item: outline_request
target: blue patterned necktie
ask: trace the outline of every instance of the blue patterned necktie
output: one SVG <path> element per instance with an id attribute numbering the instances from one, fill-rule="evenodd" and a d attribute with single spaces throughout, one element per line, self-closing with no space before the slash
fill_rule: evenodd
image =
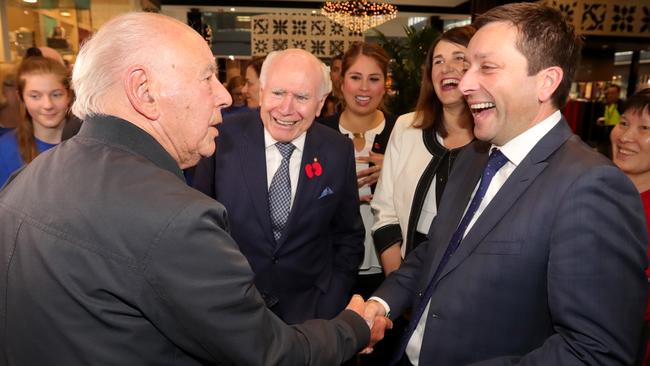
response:
<path id="1" fill-rule="evenodd" d="M 400 347 L 394 357 L 391 365 L 395 365 L 402 358 L 411 337 L 417 326 L 432 295 L 435 283 L 442 270 L 448 262 L 452 255 L 460 245 L 468 226 L 481 203 L 489 186 L 492 179 L 500 168 L 504 166 L 508 160 L 499 149 L 494 148 L 491 153 L 487 165 L 482 174 L 478 188 L 456 230 L 452 236 L 443 256 L 418 305 L 413 311 L 411 319 L 402 339 Z"/>
<path id="2" fill-rule="evenodd" d="M 270 215 L 273 233 L 276 241 L 279 240 L 288 220 L 291 204 L 291 185 L 289 169 L 290 158 L 295 148 L 292 143 L 287 143 L 277 142 L 275 145 L 282 156 L 282 160 L 280 165 L 273 177 L 270 185 L 268 194 Z"/>

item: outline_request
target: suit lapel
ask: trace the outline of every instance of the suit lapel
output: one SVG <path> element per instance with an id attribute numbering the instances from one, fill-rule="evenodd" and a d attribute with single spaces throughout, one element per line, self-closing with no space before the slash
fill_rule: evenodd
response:
<path id="1" fill-rule="evenodd" d="M 304 167 L 308 164 L 314 163 L 314 159 L 320 160 L 320 151 L 321 143 L 313 127 L 307 130 L 299 171 L 296 193 L 294 199 L 288 220 L 284 231 L 276 246 L 276 250 L 285 242 L 293 227 L 296 227 L 296 222 L 300 216 L 309 210 L 309 206 L 316 203 L 313 198 L 316 197 L 317 189 L 322 185 L 318 184 L 323 177 L 327 174 L 324 166 L 324 171 L 322 176 L 308 179 L 305 173 Z"/>
<path id="2" fill-rule="evenodd" d="M 436 238 L 437 242 L 436 245 L 430 245 L 430 250 L 434 250 L 432 264 L 429 268 L 429 272 L 426 277 L 423 277 L 425 287 L 430 281 L 441 260 L 446 248 L 462 217 L 471 197 L 473 191 L 480 178 L 482 171 L 487 163 L 490 144 L 478 141 L 462 151 L 460 156 L 456 160 L 449 182 L 443 196 L 444 198 L 439 206 L 439 212 L 449 213 L 440 217 L 438 225 L 432 225 L 428 234 L 429 238 Z M 434 233 L 434 226 L 436 230 L 444 230 L 444 233 Z"/>
<path id="3" fill-rule="evenodd" d="M 265 150 L 264 133 L 262 121 L 258 119 L 255 123 L 250 123 L 246 129 L 244 136 L 244 141 L 238 146 L 241 150 L 240 159 L 245 183 L 252 199 L 256 214 L 270 243 L 275 241 L 273 236 L 269 210 L 268 197 L 266 159 Z"/>
<path id="4" fill-rule="evenodd" d="M 563 119 L 545 135 L 513 172 L 469 231 L 452 257 L 439 276 L 438 281 L 455 268 L 466 258 L 470 255 L 483 239 L 503 217 L 517 200 L 521 196 L 548 164 L 546 161 L 550 155 L 562 145 L 572 134 L 564 119 Z"/>

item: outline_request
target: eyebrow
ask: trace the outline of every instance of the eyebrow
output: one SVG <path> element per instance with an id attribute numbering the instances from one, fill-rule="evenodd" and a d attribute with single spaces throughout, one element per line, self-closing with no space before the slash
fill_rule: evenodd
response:
<path id="1" fill-rule="evenodd" d="M 212 63 L 205 68 L 204 73 L 209 73 L 213 74 L 217 72 L 217 69 L 216 64 Z"/>
<path id="2" fill-rule="evenodd" d="M 452 51 L 452 56 L 459 55 L 465 55 L 465 53 L 461 51 L 454 51 L 453 53 Z M 443 55 L 441 54 L 437 54 L 432 57 L 434 58 L 443 58 Z"/>
<path id="3" fill-rule="evenodd" d="M 348 72 L 351 74 L 358 75 L 362 75 L 362 72 L 352 71 Z M 372 73 L 368 74 L 368 76 L 378 76 L 383 74 L 380 73 Z"/>
<path id="4" fill-rule="evenodd" d="M 487 58 L 493 54 L 495 52 L 479 52 L 481 53 L 476 53 L 474 56 L 474 58 L 480 59 L 484 59 Z"/>

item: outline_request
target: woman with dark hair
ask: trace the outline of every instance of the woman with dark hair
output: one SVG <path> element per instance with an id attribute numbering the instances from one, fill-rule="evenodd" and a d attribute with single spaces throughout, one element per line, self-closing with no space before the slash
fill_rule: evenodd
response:
<path id="1" fill-rule="evenodd" d="M 366 297 L 382 282 L 384 278 L 379 260 L 375 251 L 370 232 L 373 220 L 373 215 L 369 206 L 382 164 L 384 152 L 395 121 L 394 117 L 380 110 L 386 90 L 385 85 L 388 71 L 389 57 L 383 48 L 375 44 L 361 43 L 353 43 L 342 58 L 340 92 L 344 106 L 342 112 L 320 119 L 319 122 L 329 126 L 348 136 L 354 143 L 360 201 L 360 209 L 366 230 L 365 255 L 359 272 L 358 285 L 355 291 Z"/>
<path id="2" fill-rule="evenodd" d="M 234 113 L 238 113 L 250 111 L 247 105 L 246 96 L 243 92 L 243 89 L 246 83 L 245 79 L 241 75 L 237 75 L 228 80 L 226 85 L 226 89 L 227 89 L 232 98 L 232 104 L 228 107 L 222 110 L 221 113 L 223 117 Z"/>
<path id="3" fill-rule="evenodd" d="M 63 129 L 66 123 L 72 99 L 72 94 L 68 72 L 64 66 L 56 61 L 39 56 L 25 58 L 18 68 L 16 78 L 19 96 L 23 103 L 24 112 L 23 117 L 15 130 L 0 136 L 0 186 L 4 184 L 12 172 L 33 160 L 37 155 L 61 142 Z"/>
<path id="4" fill-rule="evenodd" d="M 260 95 L 260 86 L 259 79 L 261 72 L 262 65 L 266 57 L 254 57 L 247 65 L 245 71 L 245 84 L 241 91 L 246 98 L 247 107 L 251 109 L 259 108 L 260 104 L 259 93 Z"/>
<path id="5" fill-rule="evenodd" d="M 644 209 L 650 237 L 650 87 L 636 93 L 627 99 L 623 106 L 619 122 L 612 130 L 610 136 L 612 148 L 612 160 L 632 181 L 640 194 Z M 645 316 L 644 340 L 638 362 L 634 365 L 650 365 L 650 301 L 648 301 Z M 646 274 L 650 284 L 650 268 L 646 268 Z"/>
<path id="6" fill-rule="evenodd" d="M 380 256 L 384 271 L 387 275 L 398 268 L 406 254 L 424 240 L 439 205 L 454 160 L 461 148 L 473 140 L 473 118 L 461 92 L 457 86 L 467 67 L 466 48 L 475 31 L 470 25 L 447 30 L 433 43 L 428 52 L 422 78 L 420 94 L 415 112 L 399 116 L 389 142 L 380 179 L 371 205 L 375 213 L 375 221 L 372 232 L 376 249 Z"/>

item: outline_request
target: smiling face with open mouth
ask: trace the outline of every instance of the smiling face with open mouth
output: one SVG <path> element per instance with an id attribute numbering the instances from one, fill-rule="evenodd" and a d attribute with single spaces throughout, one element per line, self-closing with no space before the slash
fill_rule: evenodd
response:
<path id="1" fill-rule="evenodd" d="M 301 53 L 288 51 L 278 56 L 269 67 L 267 80 L 261 88 L 261 107 L 260 114 L 265 128 L 276 141 L 283 142 L 289 142 L 298 137 L 312 125 L 314 120 L 318 115 L 325 99 L 325 95 L 320 95 L 322 73 L 316 59 L 312 59 Z"/>
<path id="2" fill-rule="evenodd" d="M 477 138 L 501 146 L 548 116 L 548 103 L 540 103 L 540 90 L 543 86 L 541 74 L 529 75 L 527 58 L 516 48 L 518 33 L 516 26 L 503 22 L 492 22 L 480 28 L 468 44 L 468 59 L 470 66 L 462 78 L 459 87 L 465 97 L 474 118 L 474 133 Z"/>
<path id="3" fill-rule="evenodd" d="M 385 79 L 382 70 L 376 61 L 372 58 L 365 55 L 361 54 L 347 70 L 344 76 L 341 88 L 346 104 L 346 108 L 358 115 L 367 115 L 375 112 L 379 106 L 385 93 Z"/>
<path id="4" fill-rule="evenodd" d="M 467 67 L 466 56 L 467 48 L 461 45 L 443 40 L 441 40 L 435 47 L 433 52 L 431 76 L 434 89 L 436 94 L 443 105 L 451 105 L 459 103 L 464 103 L 463 95 L 457 87 Z"/>

